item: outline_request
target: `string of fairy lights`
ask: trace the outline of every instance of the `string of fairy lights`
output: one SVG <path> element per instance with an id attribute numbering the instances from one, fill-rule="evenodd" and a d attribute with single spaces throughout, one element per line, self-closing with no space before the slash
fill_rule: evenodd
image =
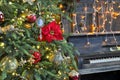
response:
<path id="1" fill-rule="evenodd" d="M 120 7 L 120 3 L 119 1 L 111 0 L 93 0 L 92 4 L 91 2 L 92 6 L 93 7 L 90 7 L 89 8 L 89 4 L 91 3 L 80 3 L 85 5 L 81 7 L 83 7 L 83 11 L 79 12 L 73 13 L 72 17 L 73 17 L 72 27 L 73 29 L 72 28 L 73 32 L 71 33 L 80 34 L 84 33 L 88 36 L 85 37 L 87 37 L 87 41 L 85 45 L 85 47 L 91 46 L 90 45 L 89 35 L 88 37 L 89 33 L 90 34 L 105 33 L 106 37 L 104 41 L 103 41 L 105 45 L 107 43 L 108 39 L 107 33 L 110 33 L 108 32 L 112 33 L 113 37 L 113 43 L 116 44 L 117 47 L 117 43 L 118 43 L 113 30 L 112 31 L 113 27 L 113 21 L 118 18 L 119 15 L 120 17 L 120 11 L 119 13 Z M 88 14 L 92 14 L 92 18 L 91 23 L 93 24 L 87 24 L 87 22 L 89 18 L 88 19 Z M 78 22 L 81 21 L 83 21 L 84 19 L 84 22 L 81 23 L 84 25 L 79 26 L 78 24 L 82 22 Z M 81 20 L 75 20 L 78 19 L 79 15 L 81 17 L 79 18 L 83 20 Z M 77 30 L 80 28 L 75 28 L 76 26 L 81 28 L 81 30 Z M 90 8 L 91 8 L 93 8 L 91 10 L 93 11 L 90 11 Z M 78 5 L 80 5 L 79 3 Z"/>
<path id="2" fill-rule="evenodd" d="M 84 10 L 79 12 L 79 11 L 75 13 L 73 13 L 72 18 L 73 16 L 72 28 L 73 32 L 72 30 L 73 34 L 75 31 L 76 33 L 75 28 L 80 22 L 77 21 L 75 17 L 79 17 L 80 16 L 81 19 L 84 19 L 84 23 L 82 23 L 84 28 L 83 31 L 80 31 L 78 29 L 77 34 L 78 32 L 79 31 L 79 33 L 85 32 L 85 30 L 88 34 L 88 32 L 92 33 L 99 32 L 104 32 L 108 31 L 106 29 L 106 24 L 113 24 L 113 20 L 116 19 L 117 19 L 117 18 L 120 14 L 120 12 L 116 11 L 115 12 L 115 8 L 119 8 L 118 9 L 120 8 L 120 4 L 118 1 L 110 0 L 104 0 L 106 1 L 102 0 L 93 0 L 92 6 L 91 8 L 92 12 L 88 9 L 90 9 L 88 5 L 91 3 L 82 3 L 77 5 L 79 5 L 84 4 L 83 9 L 84 7 Z M 88 14 L 92 13 L 90 14 L 92 14 L 92 24 L 88 25 L 87 23 L 88 19 L 87 21 L 88 17 L 87 19 Z M 107 18 L 112 18 L 113 19 L 112 22 Z M 113 7 L 117 4 L 119 4 L 117 7 Z M 86 30 L 86 27 L 88 29 L 92 29 L 90 30 Z M 98 22 L 97 20 L 96 16 L 97 17 L 98 16 Z M 85 15 L 78 15 L 80 14 L 84 14 Z M 108 15 L 112 15 L 109 17 L 108 16 Z M 110 26 L 109 29 L 111 28 Z M 97 14 L 98 12 L 98 15 Z"/>

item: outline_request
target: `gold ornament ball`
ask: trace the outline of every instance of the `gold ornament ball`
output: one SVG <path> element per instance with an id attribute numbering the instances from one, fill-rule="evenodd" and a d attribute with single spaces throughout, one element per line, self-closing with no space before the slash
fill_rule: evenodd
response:
<path id="1" fill-rule="evenodd" d="M 0 68 L 2 72 L 3 70 L 9 72 L 7 73 L 12 73 L 13 72 L 17 69 L 18 65 L 18 62 L 16 58 L 8 56 L 7 56 L 3 58 L 0 63 L 1 63 L 1 67 Z"/>
<path id="2" fill-rule="evenodd" d="M 26 28 L 31 28 L 32 27 L 31 24 L 27 23 L 23 26 Z"/>
<path id="3" fill-rule="evenodd" d="M 47 55 L 46 58 L 51 62 L 52 62 L 55 56 L 55 54 L 53 53 L 51 53 Z"/>

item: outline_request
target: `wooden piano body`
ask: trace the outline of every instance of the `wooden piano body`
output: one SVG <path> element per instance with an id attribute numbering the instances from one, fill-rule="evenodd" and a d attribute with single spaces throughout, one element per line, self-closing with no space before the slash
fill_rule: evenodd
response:
<path id="1" fill-rule="evenodd" d="M 78 62 L 78 66 L 80 75 L 94 74 L 99 73 L 107 72 L 111 71 L 115 71 L 120 70 L 120 48 L 119 50 L 120 42 L 120 33 L 118 32 L 111 33 L 107 32 L 109 33 L 105 33 L 89 34 L 90 33 L 84 34 L 75 34 L 71 35 L 68 39 L 68 41 L 73 43 L 75 48 L 77 48 L 79 50 L 80 54 L 79 57 L 77 54 Z"/>

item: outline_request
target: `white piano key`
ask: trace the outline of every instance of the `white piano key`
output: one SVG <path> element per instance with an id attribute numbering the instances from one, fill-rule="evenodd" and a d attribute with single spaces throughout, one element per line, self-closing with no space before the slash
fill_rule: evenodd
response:
<path id="1" fill-rule="evenodd" d="M 110 58 L 111 57 L 107 58 L 95 59 L 89 60 L 91 64 L 92 63 L 100 63 L 109 62 L 116 61 L 120 61 L 120 57 L 112 57 Z"/>

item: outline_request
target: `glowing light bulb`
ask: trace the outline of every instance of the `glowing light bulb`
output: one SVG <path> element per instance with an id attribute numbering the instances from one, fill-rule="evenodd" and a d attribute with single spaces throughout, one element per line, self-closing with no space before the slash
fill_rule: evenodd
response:
<path id="1" fill-rule="evenodd" d="M 58 74 L 61 75 L 62 74 L 61 71 L 58 71 Z"/>
<path id="2" fill-rule="evenodd" d="M 117 7 L 120 8 L 120 5 Z"/>
<path id="3" fill-rule="evenodd" d="M 2 42 L 0 45 L 2 47 L 4 47 L 5 44 Z"/>
<path id="4" fill-rule="evenodd" d="M 106 4 L 107 4 L 107 2 L 103 3 Z"/>
<path id="5" fill-rule="evenodd" d="M 10 6 L 12 3 L 13 2 L 9 2 Z"/>
<path id="6" fill-rule="evenodd" d="M 37 46 L 37 49 L 40 49 L 40 46 Z"/>
<path id="7" fill-rule="evenodd" d="M 96 0 L 97 3 L 100 1 Z"/>
<path id="8" fill-rule="evenodd" d="M 47 60 L 49 57 L 50 56 L 46 56 Z"/>
<path id="9" fill-rule="evenodd" d="M 81 16 L 82 19 L 86 18 L 84 17 L 86 16 Z"/>
<path id="10" fill-rule="evenodd" d="M 101 10 L 101 7 L 98 7 L 97 9 L 98 11 Z"/>
<path id="11" fill-rule="evenodd" d="M 76 16 L 75 12 L 74 14 L 73 12 L 72 16 Z"/>
<path id="12" fill-rule="evenodd" d="M 59 8 L 61 8 L 62 10 L 63 7 L 62 3 L 61 5 L 60 3 Z"/>
<path id="13" fill-rule="evenodd" d="M 114 1 L 111 2 L 114 4 L 116 4 L 116 2 Z"/>
<path id="14" fill-rule="evenodd" d="M 87 7 L 85 7 L 84 10 L 87 11 Z"/>
<path id="15" fill-rule="evenodd" d="M 109 21 L 109 24 L 111 24 L 111 21 Z"/>
<path id="16" fill-rule="evenodd" d="M 72 26 L 75 26 L 77 24 L 73 23 Z"/>

